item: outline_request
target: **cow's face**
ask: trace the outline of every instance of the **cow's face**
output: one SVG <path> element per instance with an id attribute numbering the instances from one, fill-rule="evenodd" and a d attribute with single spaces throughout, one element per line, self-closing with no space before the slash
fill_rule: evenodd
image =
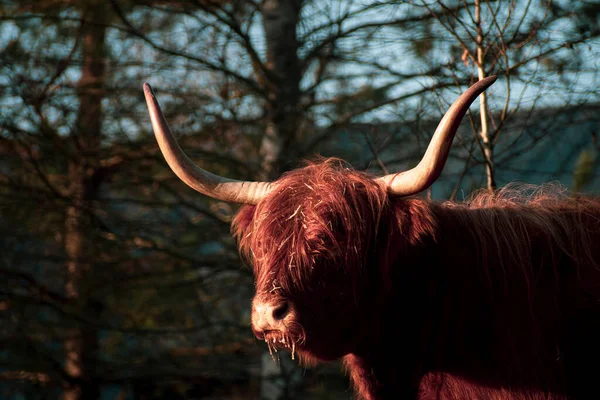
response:
<path id="1" fill-rule="evenodd" d="M 317 260 L 313 267 L 315 271 L 300 282 L 292 278 L 292 285 L 282 283 L 290 278 L 280 266 L 260 265 L 254 266 L 257 275 L 256 292 L 252 302 L 252 330 L 258 339 L 265 340 L 271 349 L 286 348 L 292 352 L 292 359 L 297 354 L 306 362 L 312 359 L 329 360 L 335 359 L 351 352 L 354 338 L 353 328 L 358 324 L 358 317 L 359 310 L 353 300 L 352 291 L 352 284 L 336 267 L 322 263 Z"/>
<path id="2" fill-rule="evenodd" d="M 364 174 L 348 170 L 334 163 L 308 166 L 284 176 L 277 186 L 277 190 L 255 206 L 245 206 L 234 221 L 234 229 L 242 251 L 252 265 L 255 277 L 256 291 L 252 305 L 252 328 L 257 338 L 265 340 L 271 349 L 286 348 L 308 361 L 312 359 L 331 360 L 350 353 L 359 335 L 357 328 L 364 319 L 367 287 L 377 269 L 375 265 L 368 265 L 379 226 L 379 221 L 387 200 L 385 190 Z"/>

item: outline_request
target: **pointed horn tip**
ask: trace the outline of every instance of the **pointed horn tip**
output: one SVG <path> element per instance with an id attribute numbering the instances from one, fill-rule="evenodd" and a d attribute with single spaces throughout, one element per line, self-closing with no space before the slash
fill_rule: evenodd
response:
<path id="1" fill-rule="evenodd" d="M 153 92 L 152 88 L 148 82 L 144 82 L 143 85 L 144 94 L 154 96 L 154 92 Z"/>
<path id="2" fill-rule="evenodd" d="M 497 80 L 497 76 L 496 75 L 492 75 L 485 78 L 484 78 L 477 82 L 478 83 L 486 88 L 490 86 Z"/>

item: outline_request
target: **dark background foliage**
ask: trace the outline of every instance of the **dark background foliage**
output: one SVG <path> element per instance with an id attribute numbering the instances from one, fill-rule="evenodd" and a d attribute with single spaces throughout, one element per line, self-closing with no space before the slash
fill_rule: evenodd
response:
<path id="1" fill-rule="evenodd" d="M 76 0 L 0 1 L 0 399 L 302 399 L 352 398 L 352 391 L 337 362 L 304 370 L 279 353 L 274 363 L 264 344 L 255 342 L 248 324 L 253 285 L 250 269 L 241 263 L 228 226 L 237 206 L 209 199 L 184 186 L 168 169 L 153 138 L 141 86 L 150 81 L 185 151 L 204 168 L 235 179 L 272 179 L 318 153 L 344 158 L 357 168 L 378 173 L 403 170 L 417 163 L 439 118 L 455 97 L 478 78 L 494 74 L 500 77 L 463 122 L 442 178 L 423 197 L 462 199 L 477 188 L 493 189 L 516 180 L 539 184 L 555 180 L 572 191 L 597 192 L 597 135 L 599 124 L 600 5 L 592 1 L 513 0 L 509 1 L 424 1 L 194 0 L 184 1 Z"/>

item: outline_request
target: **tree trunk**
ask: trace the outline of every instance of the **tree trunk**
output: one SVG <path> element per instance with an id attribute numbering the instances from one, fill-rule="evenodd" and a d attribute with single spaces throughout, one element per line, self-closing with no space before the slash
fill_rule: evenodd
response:
<path id="1" fill-rule="evenodd" d="M 262 5 L 263 26 L 266 39 L 267 53 L 265 66 L 268 72 L 266 89 L 268 94 L 266 106 L 267 122 L 266 132 L 261 145 L 262 168 L 264 175 L 261 179 L 271 179 L 278 176 L 285 168 L 283 163 L 294 158 L 292 149 L 301 120 L 299 105 L 300 93 L 301 65 L 297 53 L 299 44 L 296 31 L 299 20 L 302 4 L 302 0 L 266 0 Z"/>
<path id="2" fill-rule="evenodd" d="M 481 130 L 480 135 L 482 139 L 483 151 L 485 160 L 487 183 L 487 189 L 493 191 L 497 187 L 495 179 L 494 162 L 494 141 L 488 126 L 488 120 L 487 95 L 484 91 L 480 96 L 480 108 Z M 481 24 L 481 0 L 475 0 L 475 19 L 477 35 L 476 39 L 477 51 L 477 61 L 478 79 L 481 80 L 485 78 L 484 61 L 484 43 L 483 30 Z"/>
<path id="3" fill-rule="evenodd" d="M 104 12 L 102 4 L 94 4 L 82 11 L 83 20 L 95 22 L 82 22 L 81 39 L 82 69 L 78 87 L 79 109 L 75 129 L 71 136 L 72 152 L 68 167 L 70 204 L 66 211 L 65 234 L 65 250 L 67 257 L 67 274 L 65 286 L 66 295 L 73 303 L 75 309 L 87 313 L 87 294 L 82 292 L 82 283 L 88 280 L 91 272 L 87 260 L 91 255 L 92 243 L 89 239 L 91 223 L 92 202 L 96 198 L 98 182 L 94 182 L 94 172 L 97 167 L 97 158 L 100 147 L 101 125 L 102 121 L 101 102 L 104 95 L 105 63 L 105 39 Z M 65 353 L 65 371 L 70 378 L 63 395 L 64 400 L 92 400 L 99 398 L 99 388 L 94 378 L 95 373 L 94 369 L 97 346 L 97 331 L 92 327 L 74 323 L 74 327 L 69 333 L 64 343 Z"/>

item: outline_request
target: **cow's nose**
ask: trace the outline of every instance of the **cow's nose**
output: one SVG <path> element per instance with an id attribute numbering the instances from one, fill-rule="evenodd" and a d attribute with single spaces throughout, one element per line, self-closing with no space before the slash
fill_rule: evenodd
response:
<path id="1" fill-rule="evenodd" d="M 252 328 L 255 335 L 260 340 L 264 339 L 264 332 L 272 330 L 279 330 L 281 323 L 290 312 L 290 307 L 289 302 L 285 301 L 274 303 L 264 303 L 255 301 L 253 305 L 252 316 Z"/>

